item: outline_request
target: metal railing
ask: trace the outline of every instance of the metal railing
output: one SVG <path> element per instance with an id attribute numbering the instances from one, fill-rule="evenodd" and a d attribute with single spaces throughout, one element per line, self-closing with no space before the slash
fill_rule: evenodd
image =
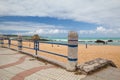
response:
<path id="1" fill-rule="evenodd" d="M 22 45 L 22 43 L 26 41 L 27 42 L 28 42 L 30 41 L 22 40 L 22 38 L 18 38 L 18 40 L 13 40 L 7 39 L 6 38 L 7 42 L 8 43 L 4 42 L 4 38 L 0 38 L 0 43 L 2 47 L 6 47 L 3 45 L 6 44 L 8 45 L 8 48 L 13 48 L 10 46 L 13 46 L 17 48 L 17 49 L 14 50 L 18 50 L 20 52 L 25 52 L 21 49 L 23 48 L 33 50 L 35 51 L 35 54 L 31 53 L 33 54 L 29 53 L 26 53 L 32 55 L 36 57 L 39 57 L 46 60 L 54 63 L 59 65 L 64 68 L 65 68 L 70 71 L 74 71 L 76 67 L 77 63 L 77 59 L 78 61 L 77 56 L 77 52 L 78 48 L 77 50 L 78 46 L 78 36 L 76 32 L 70 32 L 68 36 L 68 44 L 61 43 L 49 42 L 32 41 L 31 40 L 31 44 L 32 42 L 34 46 L 32 48 L 27 46 Z M 40 49 L 39 46 L 41 43 L 47 44 L 51 44 L 54 45 L 52 44 L 59 45 L 68 46 L 68 56 L 58 53 L 45 50 Z M 68 63 L 67 64 L 63 62 L 60 62 L 55 60 L 49 59 L 46 57 L 44 57 L 40 55 L 38 55 L 38 52 L 48 53 L 49 54 L 57 56 L 64 58 L 68 60 Z M 13 41 L 17 41 L 17 44 L 12 43 Z"/>

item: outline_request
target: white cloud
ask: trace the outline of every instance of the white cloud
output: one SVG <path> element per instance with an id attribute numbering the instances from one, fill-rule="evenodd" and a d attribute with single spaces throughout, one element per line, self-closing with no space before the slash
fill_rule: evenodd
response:
<path id="1" fill-rule="evenodd" d="M 63 33 L 67 33 L 68 30 L 66 30 L 65 31 L 64 26 L 60 26 L 50 25 L 39 23 L 34 23 L 30 22 L 32 23 L 28 22 L 0 22 L 0 30 L 2 30 L 9 31 L 7 30 L 11 31 L 10 30 L 19 32 L 17 34 L 22 31 L 21 35 L 22 34 L 37 34 L 35 33 L 40 34 L 56 34 Z"/>
<path id="2" fill-rule="evenodd" d="M 20 34 L 25 35 L 29 35 L 27 34 L 31 35 L 35 34 L 46 35 L 50 35 L 48 36 L 52 35 L 63 34 L 61 35 L 68 33 L 68 30 L 56 29 L 48 29 L 44 28 L 46 29 L 38 29 L 34 31 L 23 32 Z"/>
<path id="3" fill-rule="evenodd" d="M 31 0 L 33 1 L 27 0 L 0 0 L 0 14 L 1 16 L 8 15 L 32 16 L 44 16 L 55 17 L 63 19 L 70 19 L 78 21 L 92 22 L 93 23 L 102 24 L 106 25 L 110 27 L 120 27 L 120 15 L 119 17 L 120 11 L 120 1 L 118 0 Z"/>
<path id="4" fill-rule="evenodd" d="M 32 33 L 37 34 L 35 33 L 40 34 L 58 34 L 62 33 L 63 34 L 68 32 L 68 30 L 64 30 L 56 29 L 38 29 L 40 30 L 36 30 L 36 31 Z"/>
<path id="5" fill-rule="evenodd" d="M 3 31 L 16 31 L 12 33 L 15 34 L 30 35 L 36 34 L 45 35 L 55 35 L 59 34 L 63 35 L 65 34 L 66 36 L 67 32 L 68 34 L 69 28 L 67 29 L 63 26 L 50 25 L 41 23 L 24 22 L 23 22 L 0 22 L 0 30 Z M 106 28 L 103 26 L 99 26 L 94 29 L 88 30 L 78 30 L 78 32 L 79 34 L 85 36 L 83 35 L 87 36 L 85 35 L 92 35 L 90 36 L 95 35 L 110 36 L 116 37 L 118 36 L 119 38 L 120 28 L 116 28 L 112 27 L 110 28 Z M 1 31 L 0 33 L 2 33 Z"/>
<path id="6" fill-rule="evenodd" d="M 39 23 L 25 22 L 0 22 L 0 30 L 8 30 L 21 31 L 34 31 L 41 28 L 41 29 L 48 28 L 53 28 L 53 29 L 57 27 L 57 26 L 52 25 L 42 24 L 44 23 Z M 58 26 L 59 29 L 59 27 L 63 27 L 62 26 Z"/>
<path id="7" fill-rule="evenodd" d="M 97 27 L 96 31 L 99 32 L 105 32 L 106 30 L 104 27 L 100 26 L 101 27 Z"/>
<path id="8" fill-rule="evenodd" d="M 119 37 L 120 29 L 120 28 L 105 28 L 102 26 L 97 26 L 99 27 L 95 27 L 97 28 L 93 30 L 80 30 L 79 33 L 80 34 L 84 35 L 82 34 L 91 35 L 102 35 L 103 37 L 108 36 L 109 37 L 110 36 L 115 37 Z"/>
<path id="9" fill-rule="evenodd" d="M 62 19 L 71 19 L 77 21 L 82 21 L 90 23 L 95 23 L 101 25 L 102 25 L 93 30 L 80 30 L 79 33 L 82 34 L 99 34 L 108 35 L 112 35 L 114 36 L 119 35 L 120 31 L 120 0 L 30 0 L 0 0 L 0 16 L 7 16 L 11 15 L 16 16 L 14 15 L 21 16 L 31 16 L 50 17 L 54 17 Z M 4 22 L 4 24 L 0 24 L 0 30 L 15 30 L 20 31 L 18 30 L 25 31 L 29 31 L 25 34 L 29 33 L 30 34 L 34 32 L 42 34 L 54 34 L 61 33 L 65 33 L 69 30 L 60 29 L 58 28 L 63 26 L 60 26 L 51 25 L 41 24 L 37 24 L 22 22 L 17 23 L 13 22 Z"/>

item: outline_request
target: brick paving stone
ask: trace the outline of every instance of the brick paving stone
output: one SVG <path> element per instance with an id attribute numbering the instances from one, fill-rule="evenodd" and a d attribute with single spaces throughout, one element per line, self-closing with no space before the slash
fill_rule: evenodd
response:
<path id="1" fill-rule="evenodd" d="M 0 80 L 10 80 L 10 78 L 5 75 L 1 75 L 3 76 L 0 76 Z"/>
<path id="2" fill-rule="evenodd" d="M 111 75 L 112 71 L 112 70 L 107 69 L 109 70 L 105 69 L 104 69 L 102 70 L 99 72 L 99 71 L 93 74 L 94 76 L 99 77 L 105 79 L 107 75 L 108 76 Z M 104 75 L 103 76 L 103 74 L 104 74 Z"/>
<path id="3" fill-rule="evenodd" d="M 120 74 L 119 69 L 112 67 L 108 67 L 95 73 L 87 76 L 88 77 L 86 77 L 81 80 L 120 80 Z"/>
<path id="4" fill-rule="evenodd" d="M 57 80 L 80 80 L 80 79 L 85 77 L 85 75 L 75 75 L 74 73 L 66 71 L 66 70 L 59 68 L 52 68 L 50 69 L 42 70 L 36 73 L 36 74 L 41 75 L 45 77 L 47 77 Z"/>
<path id="5" fill-rule="evenodd" d="M 18 65 L 16 65 L 16 66 L 21 68 L 25 70 L 27 70 L 31 68 L 41 66 L 46 65 L 42 62 L 38 61 L 32 61 L 28 60 L 31 58 L 27 58 L 26 61 L 25 61 L 22 63 Z"/>
<path id="6" fill-rule="evenodd" d="M 32 75 L 27 77 L 23 80 L 54 80 L 56 79 L 52 79 L 48 77 L 44 77 L 41 75 L 34 74 Z"/>
<path id="7" fill-rule="evenodd" d="M 14 66 L 10 66 L 12 67 L 2 69 L 5 70 L 14 74 L 20 73 L 20 72 L 24 71 L 24 69 Z"/>
<path id="8" fill-rule="evenodd" d="M 17 61 L 19 59 L 15 59 L 11 57 L 11 58 L 7 56 L 1 56 L 0 54 L 0 66 L 3 65 L 11 63 Z"/>
<path id="9" fill-rule="evenodd" d="M 17 76 L 12 77 L 12 79 L 10 80 L 16 80 L 20 77 L 18 76 L 21 76 L 21 79 L 19 80 L 22 80 L 26 77 L 32 74 L 33 74 L 38 71 L 43 69 L 52 68 L 56 66 L 38 66 L 40 67 L 35 67 L 31 69 L 27 70 L 24 71 L 17 74 L 15 75 Z"/>
<path id="10" fill-rule="evenodd" d="M 2 69 L 0 69 L 0 80 L 10 80 L 11 77 L 15 76 L 15 74 L 12 74 L 12 73 Z"/>
<path id="11" fill-rule="evenodd" d="M 96 80 L 96 77 L 94 76 L 88 76 L 82 79 L 80 80 Z"/>
<path id="12" fill-rule="evenodd" d="M 6 68 L 12 66 L 19 64 L 21 64 L 23 61 L 24 63 L 24 61 L 27 56 L 21 56 L 23 57 L 19 57 L 21 58 L 16 61 L 15 62 L 3 65 L 0 66 L 0 69 Z"/>
<path id="13" fill-rule="evenodd" d="M 20 57 L 24 56 L 26 55 L 18 54 L 16 55 L 0 55 L 0 66 L 12 63 L 17 62 Z"/>

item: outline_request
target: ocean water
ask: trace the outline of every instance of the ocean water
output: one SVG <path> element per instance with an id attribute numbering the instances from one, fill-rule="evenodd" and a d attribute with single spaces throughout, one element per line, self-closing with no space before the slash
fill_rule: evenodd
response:
<path id="1" fill-rule="evenodd" d="M 101 40 L 105 41 L 108 43 L 105 45 L 115 45 L 120 46 L 120 38 L 79 38 L 79 44 L 86 44 L 97 45 L 101 45 L 103 44 L 98 44 L 94 42 L 97 40 Z M 63 43 L 67 43 L 68 39 L 66 38 L 50 38 L 50 40 L 54 41 L 52 42 Z M 108 42 L 107 41 L 109 40 L 113 40 L 113 42 Z"/>

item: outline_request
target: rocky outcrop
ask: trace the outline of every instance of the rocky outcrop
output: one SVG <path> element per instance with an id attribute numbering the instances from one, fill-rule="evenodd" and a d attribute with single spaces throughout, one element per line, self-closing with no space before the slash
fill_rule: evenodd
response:
<path id="1" fill-rule="evenodd" d="M 106 42 L 113 42 L 113 40 L 109 40 Z"/>
<path id="2" fill-rule="evenodd" d="M 106 44 L 106 42 L 102 40 L 96 40 L 95 43 L 101 43 Z"/>
<path id="3" fill-rule="evenodd" d="M 85 74 L 89 74 L 98 70 L 107 66 L 109 66 L 116 67 L 116 66 L 112 61 L 100 58 L 97 58 L 97 59 L 86 62 L 77 66 L 77 69 L 79 73 Z"/>

